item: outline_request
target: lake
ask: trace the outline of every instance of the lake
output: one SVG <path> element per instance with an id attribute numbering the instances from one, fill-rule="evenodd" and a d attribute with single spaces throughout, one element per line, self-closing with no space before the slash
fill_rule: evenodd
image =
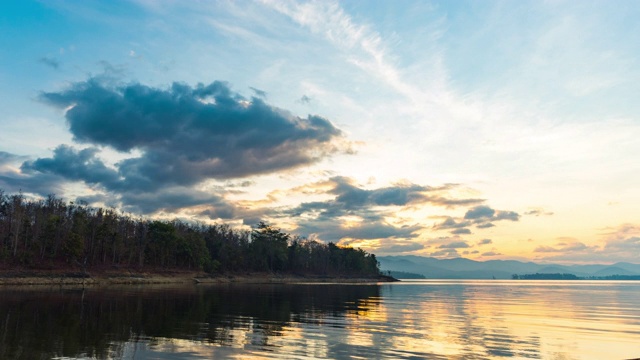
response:
<path id="1" fill-rule="evenodd" d="M 396 283 L 357 285 L 335 284 L 307 284 L 285 285 L 231 284 L 164 286 L 126 286 L 84 289 L 32 287 L 0 287 L 0 359 L 204 359 L 217 358 L 256 359 L 497 359 L 509 358 L 530 359 L 628 359 L 640 357 L 640 281 L 477 281 L 421 280 Z"/>

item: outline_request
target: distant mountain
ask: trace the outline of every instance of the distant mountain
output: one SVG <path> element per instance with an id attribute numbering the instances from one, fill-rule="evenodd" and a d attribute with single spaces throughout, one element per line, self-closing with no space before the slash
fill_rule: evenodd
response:
<path id="1" fill-rule="evenodd" d="M 613 266 L 611 266 L 598 271 L 592 275 L 598 276 L 602 276 L 621 275 L 638 275 L 638 274 L 619 267 Z"/>
<path id="2" fill-rule="evenodd" d="M 512 260 L 504 260 L 476 261 L 464 258 L 442 259 L 412 255 L 404 256 L 380 256 L 376 258 L 380 261 L 382 271 L 394 271 L 405 272 L 423 275 L 426 279 L 493 279 L 511 279 L 512 274 L 530 274 L 534 273 L 545 274 L 560 274 L 569 273 L 582 277 L 620 275 L 640 275 L 640 264 L 621 262 L 611 265 L 594 264 L 590 265 L 578 265 L 540 264 L 532 262 L 523 262 Z"/>

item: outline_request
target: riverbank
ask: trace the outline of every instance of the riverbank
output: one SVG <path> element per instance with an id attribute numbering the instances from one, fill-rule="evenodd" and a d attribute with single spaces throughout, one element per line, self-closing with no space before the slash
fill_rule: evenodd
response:
<path id="1" fill-rule="evenodd" d="M 210 274 L 194 271 L 173 271 L 167 270 L 153 271 L 103 270 L 82 272 L 58 271 L 21 269 L 0 271 L 0 286 L 5 285 L 80 285 L 84 286 L 101 285 L 130 284 L 134 285 L 147 284 L 227 283 L 354 283 L 371 283 L 400 281 L 392 277 L 383 275 L 367 277 L 329 276 L 305 275 L 270 273 L 248 273 Z"/>

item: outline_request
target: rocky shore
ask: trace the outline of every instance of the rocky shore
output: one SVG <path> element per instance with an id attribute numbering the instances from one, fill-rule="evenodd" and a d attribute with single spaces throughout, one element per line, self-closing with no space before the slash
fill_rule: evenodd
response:
<path id="1" fill-rule="evenodd" d="M 0 271 L 0 285 L 65 285 L 82 286 L 128 284 L 167 284 L 210 283 L 350 283 L 370 283 L 399 281 L 393 277 L 382 275 L 371 277 L 340 277 L 286 274 L 262 273 L 218 274 L 213 275 L 202 272 L 174 271 L 160 271 L 156 272 L 140 271 L 99 271 L 77 272 L 25 270 Z"/>

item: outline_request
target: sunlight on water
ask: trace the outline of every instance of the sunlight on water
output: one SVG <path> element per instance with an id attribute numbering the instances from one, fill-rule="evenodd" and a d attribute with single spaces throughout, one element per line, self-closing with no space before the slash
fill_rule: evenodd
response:
<path id="1" fill-rule="evenodd" d="M 125 287 L 114 289 L 80 289 L 4 288 L 0 302 L 0 358 L 25 359 L 41 358 L 188 359 L 228 358 L 283 359 L 375 359 L 379 358 L 398 359 L 627 359 L 640 357 L 640 282 L 568 281 L 477 281 L 407 281 L 400 283 L 373 285 L 231 285 L 164 287 Z"/>

